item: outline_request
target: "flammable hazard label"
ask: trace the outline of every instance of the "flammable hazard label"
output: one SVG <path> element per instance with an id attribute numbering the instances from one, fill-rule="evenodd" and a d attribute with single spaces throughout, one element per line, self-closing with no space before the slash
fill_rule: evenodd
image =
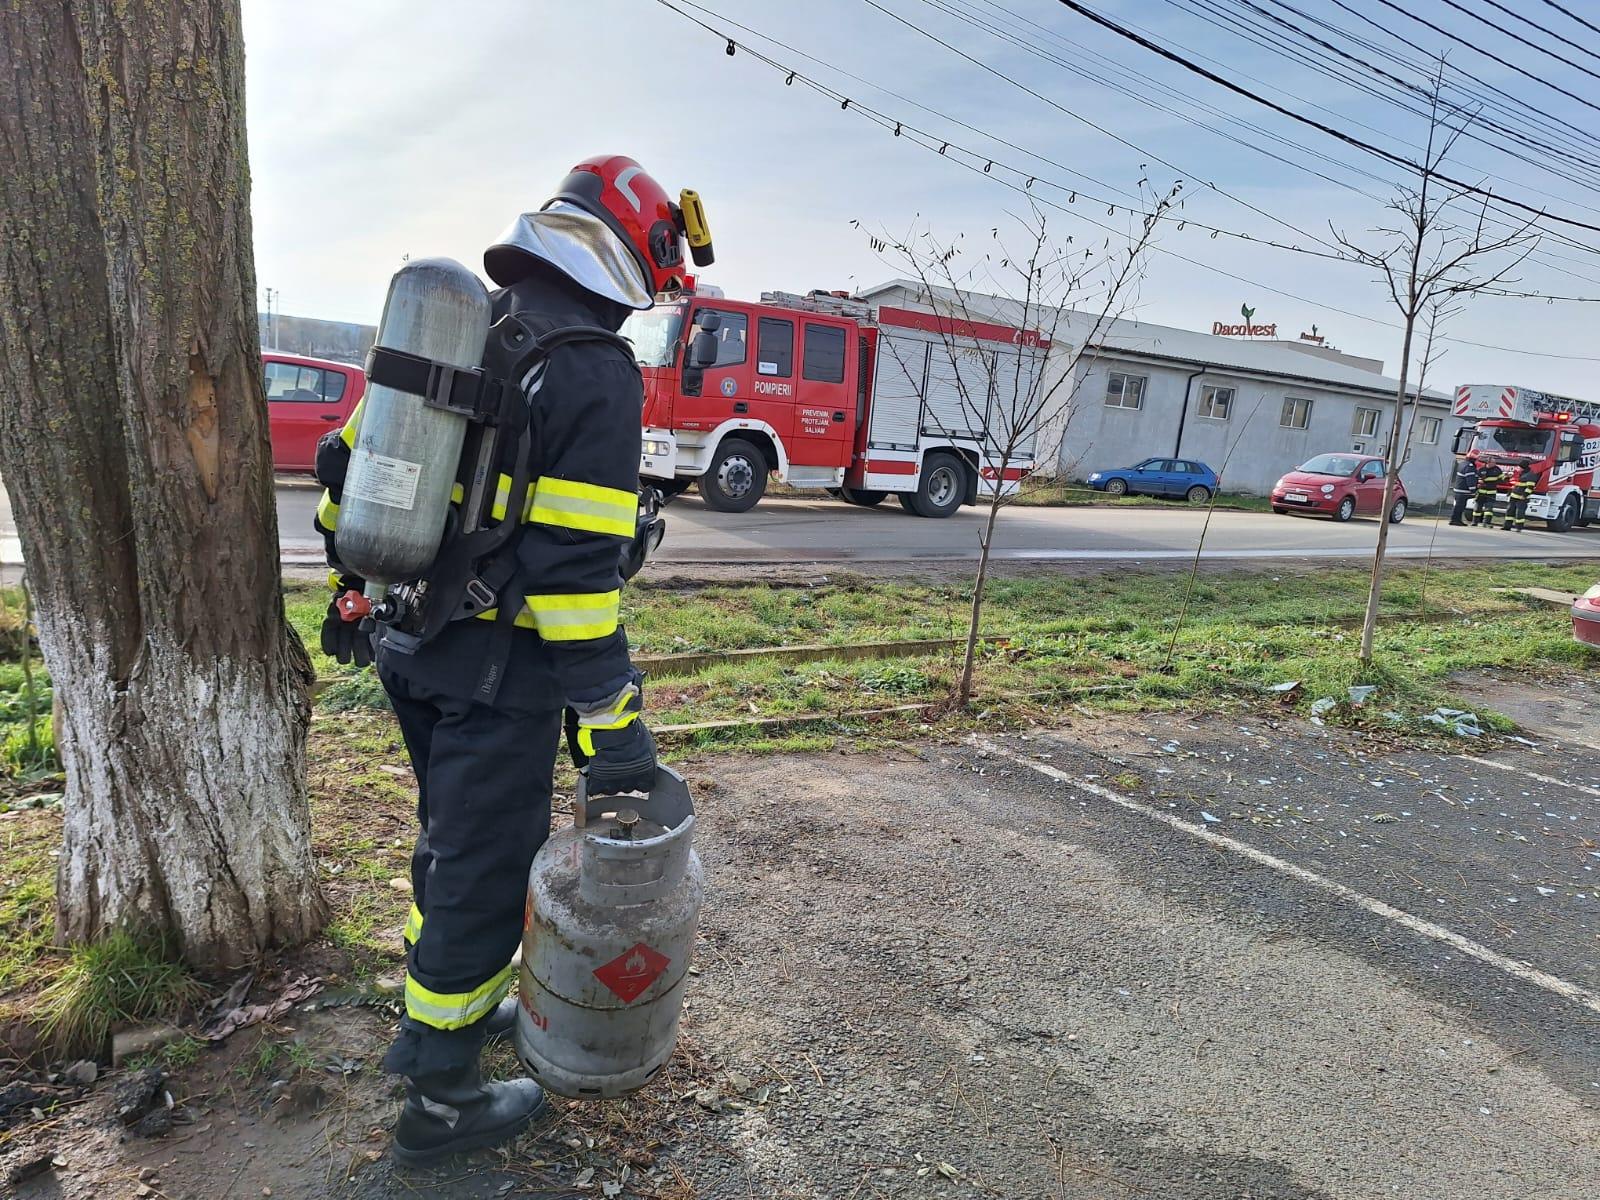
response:
<path id="1" fill-rule="evenodd" d="M 626 1004 L 633 1002 L 655 982 L 671 963 L 670 959 L 641 942 L 595 970 L 593 975 Z"/>

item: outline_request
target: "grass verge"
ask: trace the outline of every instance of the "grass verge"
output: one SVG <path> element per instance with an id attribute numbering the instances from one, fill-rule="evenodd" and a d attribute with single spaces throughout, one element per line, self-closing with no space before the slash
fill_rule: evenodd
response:
<path id="1" fill-rule="evenodd" d="M 851 749 L 930 735 L 953 736 L 1002 721 L 1055 721 L 1067 707 L 1081 712 L 1154 710 L 1311 712 L 1319 698 L 1337 702 L 1322 718 L 1430 739 L 1444 735 L 1420 718 L 1452 699 L 1452 676 L 1468 669 L 1496 668 L 1551 676 L 1600 670 L 1600 657 L 1573 642 L 1564 612 L 1494 588 L 1536 585 L 1579 592 L 1593 583 L 1596 567 L 1508 562 L 1472 569 L 1399 567 L 1388 576 L 1374 670 L 1359 671 L 1355 651 L 1367 577 L 1360 568 L 1202 575 L 1195 583 L 1188 619 L 1175 629 L 1188 577 L 1170 572 L 1012 577 L 992 582 L 983 631 L 1005 639 L 982 653 L 974 711 L 933 721 L 920 713 L 868 723 L 852 718 L 854 710 L 939 701 L 948 693 L 959 663 L 956 650 L 896 659 L 721 663 L 694 675 L 653 677 L 646 688 L 649 718 L 656 726 L 749 718 L 804 717 L 797 726 L 711 730 L 680 739 L 667 753 Z M 327 939 L 358 980 L 394 973 L 400 961 L 400 933 L 410 901 L 409 860 L 415 829 L 415 789 L 395 725 L 372 673 L 342 669 L 315 649 L 327 596 L 317 585 L 291 587 L 287 607 L 320 675 L 333 681 L 318 699 L 308 754 L 315 848 L 333 913 Z M 625 621 L 636 650 L 661 653 L 959 636 L 970 599 L 964 585 L 835 579 L 823 587 L 727 587 L 652 589 L 647 580 L 625 593 Z M 184 980 L 164 974 L 130 945 L 63 956 L 52 952 L 54 851 L 59 844 L 59 810 L 22 808 L 0 814 L 0 1003 L 37 1011 L 41 985 L 48 985 L 62 1033 L 87 1042 L 109 1023 L 182 1000 Z M 119 962 L 133 962 L 138 985 L 125 994 L 112 978 Z M 1364 706 L 1350 704 L 1347 689 L 1359 683 L 1378 687 Z"/>
<path id="2" fill-rule="evenodd" d="M 49 983 L 40 996 L 44 1032 L 56 1051 L 64 1055 L 99 1054 L 107 1043 L 114 1026 L 174 1013 L 194 1003 L 203 993 L 196 981 L 159 946 L 148 944 L 120 931 L 92 945 L 73 947 L 65 968 Z"/>

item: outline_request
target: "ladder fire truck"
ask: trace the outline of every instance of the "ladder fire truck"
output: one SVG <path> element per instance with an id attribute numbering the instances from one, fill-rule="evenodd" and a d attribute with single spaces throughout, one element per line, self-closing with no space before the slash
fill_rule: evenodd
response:
<path id="1" fill-rule="evenodd" d="M 1035 429 L 1010 437 L 1016 414 L 1049 353 L 1050 341 L 1033 331 L 860 302 L 840 293 L 763 293 L 759 303 L 729 300 L 717 289 L 691 286 L 672 303 L 632 316 L 622 332 L 632 340 L 645 380 L 641 477 L 670 498 L 696 483 L 708 507 L 721 512 L 746 512 L 760 500 L 771 476 L 794 488 L 818 489 L 856 505 L 873 506 L 894 494 L 908 511 L 924 517 L 945 517 L 997 488 L 1012 490 L 1034 467 Z M 1000 461 L 1008 441 L 1016 441 L 1006 462 Z"/>
<path id="2" fill-rule="evenodd" d="M 1600 405 L 1520 387 L 1497 385 L 1464 385 L 1456 389 L 1453 413 L 1474 422 L 1456 433 L 1455 453 L 1479 461 L 1491 460 L 1508 467 L 1531 464 L 1541 474 L 1537 491 L 1529 500 L 1527 516 L 1544 519 L 1552 530 L 1565 531 L 1600 518 Z M 1500 490 L 1510 490 L 1509 473 Z"/>

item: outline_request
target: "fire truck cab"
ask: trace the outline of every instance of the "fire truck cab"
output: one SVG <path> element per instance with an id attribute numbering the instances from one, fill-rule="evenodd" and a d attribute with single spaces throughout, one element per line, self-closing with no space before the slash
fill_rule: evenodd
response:
<path id="1" fill-rule="evenodd" d="M 643 480 L 672 496 L 697 483 L 708 508 L 726 512 L 746 512 L 762 498 L 770 475 L 791 487 L 823 490 L 856 505 L 874 506 L 893 493 L 909 511 L 925 517 L 946 517 L 996 486 L 1014 488 L 1033 465 L 1031 435 L 1002 463 L 994 462 L 993 389 L 1008 363 L 1036 370 L 1049 344 L 1003 327 L 951 321 L 907 310 L 875 309 L 836 293 L 764 293 L 760 303 L 731 300 L 704 286 L 630 318 L 622 333 L 632 340 L 645 382 L 641 468 Z"/>
<path id="2" fill-rule="evenodd" d="M 1528 502 L 1527 516 L 1543 519 L 1552 530 L 1563 532 L 1577 526 L 1587 526 L 1600 517 L 1600 482 L 1595 478 L 1600 467 L 1600 404 L 1562 397 L 1528 388 L 1499 385 L 1465 385 L 1457 388 L 1453 409 L 1454 415 L 1477 422 L 1456 432 L 1455 454 L 1480 461 L 1493 461 L 1510 468 L 1531 464 L 1540 474 L 1538 489 Z M 1510 491 L 1509 473 L 1500 490 Z"/>

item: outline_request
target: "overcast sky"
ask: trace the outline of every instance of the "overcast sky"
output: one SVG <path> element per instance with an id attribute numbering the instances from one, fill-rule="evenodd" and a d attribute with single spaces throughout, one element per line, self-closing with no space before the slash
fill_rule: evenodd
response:
<path id="1" fill-rule="evenodd" d="M 703 0 L 699 18 L 842 94 L 952 144 L 945 157 L 892 133 L 725 44 L 652 0 L 244 0 L 257 274 L 290 314 L 373 323 L 400 257 L 445 254 L 479 268 L 483 247 L 520 211 L 537 208 L 575 161 L 600 152 L 634 155 L 672 192 L 692 186 L 704 197 L 719 259 L 703 276 L 733 294 L 866 286 L 892 275 L 852 224 L 984 236 L 1026 205 L 1013 186 L 1035 175 L 1034 194 L 1068 207 L 1050 219 L 1082 244 L 1105 237 L 1075 214 L 1120 227 L 1127 218 L 1085 200 L 1186 180 L 1185 208 L 1160 230 L 1133 317 L 1198 330 L 1238 316 L 1242 303 L 1290 337 L 1314 325 L 1342 349 L 1397 364 L 1401 342 L 1394 311 L 1368 270 L 1208 234 L 1193 223 L 1309 246 L 1333 224 L 1360 237 L 1384 217 L 1377 199 L 1401 172 L 1313 130 L 1297 126 L 1101 29 L 1053 0 Z M 1278 28 L 1265 13 L 1306 25 L 1277 0 L 1087 0 L 1087 5 L 1293 109 L 1405 154 L 1427 134 L 1422 120 L 1250 41 Z M 1453 344 L 1429 384 L 1514 383 L 1600 399 L 1600 306 L 1480 296 L 1448 328 L 1454 338 L 1506 348 Z M 1426 5 L 1427 18 L 1522 69 L 1504 67 L 1457 43 L 1450 63 L 1584 131 L 1600 128 L 1600 111 L 1542 86 L 1541 79 L 1600 104 L 1600 81 L 1439 5 Z M 1600 199 L 1548 153 L 1525 151 L 1540 167 L 1466 140 L 1450 165 L 1464 178 L 1600 226 Z M 1518 273 L 1517 290 L 1600 297 L 1600 254 L 1547 239 Z M 1348 7 L 1433 53 L 1450 43 L 1374 0 L 1345 0 Z M 1365 35 L 1414 60 L 1422 57 L 1328 0 L 1296 0 L 1301 12 Z M 1600 61 L 1475 0 L 1461 2 L 1600 73 Z M 1600 41 L 1547 4 L 1516 6 L 1531 19 L 1586 46 Z M 1024 171 L 964 169 L 957 146 Z M 732 28 L 733 20 L 789 45 L 787 50 Z M 1600 248 L 1600 232 L 1568 229 L 1568 236 Z M 1566 146 L 1576 135 L 1546 127 L 1540 136 Z M 1568 0 L 1574 11 L 1600 11 L 1591 0 Z M 1010 30 L 1028 49 L 994 36 Z"/>

